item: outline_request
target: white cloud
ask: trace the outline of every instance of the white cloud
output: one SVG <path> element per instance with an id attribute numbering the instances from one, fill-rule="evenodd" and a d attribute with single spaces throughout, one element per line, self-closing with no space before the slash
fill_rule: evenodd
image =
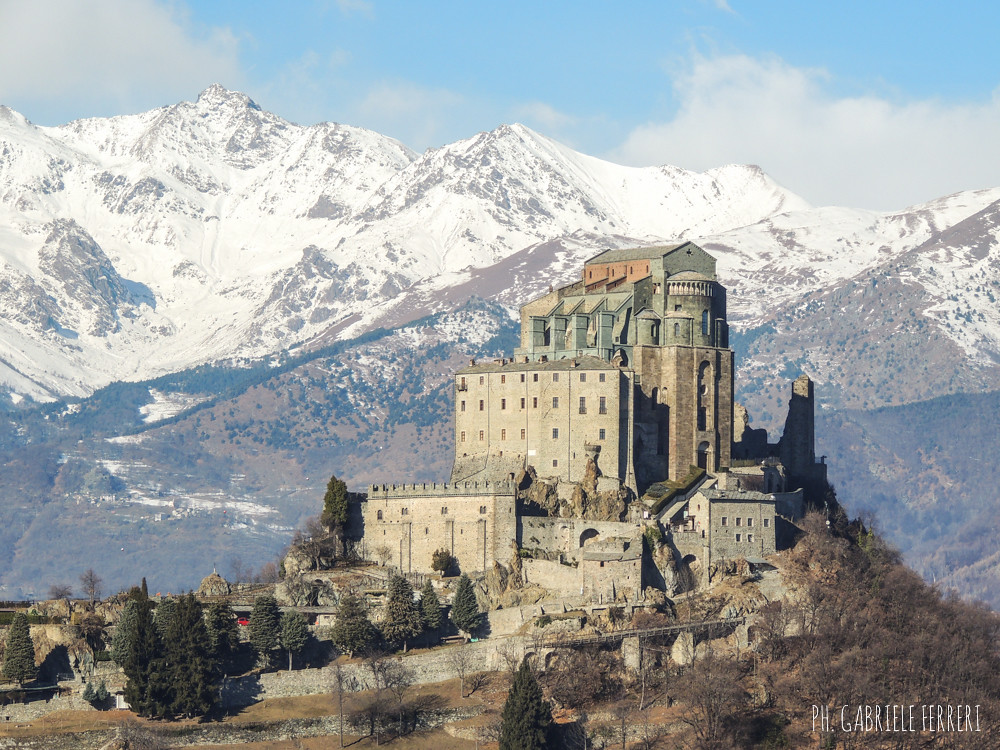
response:
<path id="1" fill-rule="evenodd" d="M 364 15 L 368 17 L 373 17 L 374 13 L 374 7 L 373 3 L 366 0 L 336 0 L 336 4 L 341 13 L 345 15 L 350 15 L 357 13 Z"/>
<path id="2" fill-rule="evenodd" d="M 355 109 L 366 126 L 379 132 L 389 134 L 406 144 L 419 149 L 431 145 L 443 145 L 453 138 L 457 124 L 468 119 L 469 104 L 461 95 L 445 89 L 430 89 L 408 82 L 383 82 L 371 88 Z"/>
<path id="3" fill-rule="evenodd" d="M 70 111 L 107 114 L 135 111 L 193 96 L 210 81 L 218 81 L 233 89 L 244 84 L 238 61 L 238 41 L 228 28 L 193 29 L 181 6 L 148 0 L 36 0 L 32 2 L 0 0 L 0 101 L 15 107 L 32 119 L 57 118 Z"/>
<path id="4" fill-rule="evenodd" d="M 517 119 L 523 120 L 533 127 L 539 128 L 548 133 L 554 133 L 576 124 L 577 118 L 557 110 L 550 105 L 543 102 L 530 102 L 515 107 L 514 112 Z"/>
<path id="5" fill-rule="evenodd" d="M 847 97 L 830 92 L 831 77 L 822 70 L 796 68 L 776 58 L 758 59 L 742 56 L 696 59 L 692 66 L 673 79 L 678 111 L 670 121 L 645 124 L 634 129 L 610 157 L 631 165 L 668 164 L 699 170 L 731 163 L 756 163 L 786 187 L 816 204 L 836 204 L 877 209 L 895 209 L 961 190 L 1000 185 L 1000 96 L 986 102 L 954 104 L 935 100 L 896 102 L 874 95 Z"/>

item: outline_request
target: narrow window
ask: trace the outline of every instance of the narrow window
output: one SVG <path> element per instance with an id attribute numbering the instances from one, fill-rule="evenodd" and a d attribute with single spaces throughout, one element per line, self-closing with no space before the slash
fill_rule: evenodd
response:
<path id="1" fill-rule="evenodd" d="M 481 430 L 479 432 L 479 440 L 482 441 L 484 440 L 484 432 L 485 431 Z"/>
<path id="2" fill-rule="evenodd" d="M 709 332 L 709 314 L 707 310 L 702 312 L 702 334 L 706 336 Z"/>
<path id="3" fill-rule="evenodd" d="M 558 467 L 558 460 L 554 459 L 552 462 L 553 469 Z"/>
<path id="4" fill-rule="evenodd" d="M 538 382 L 539 378 L 538 373 L 534 373 L 533 376 L 533 382 Z"/>
<path id="5" fill-rule="evenodd" d="M 606 374 L 602 372 L 602 373 L 599 374 L 599 382 L 604 383 L 602 382 L 606 382 Z"/>
<path id="6" fill-rule="evenodd" d="M 442 506 L 441 509 L 441 513 L 442 515 L 446 515 L 448 514 L 448 510 L 447 506 Z"/>
<path id="7" fill-rule="evenodd" d="M 463 391 L 467 389 L 467 381 L 465 377 L 462 377 L 461 380 L 460 386 L 460 390 L 464 390 Z"/>
<path id="8" fill-rule="evenodd" d="M 587 414 L 586 403 L 586 398 L 581 396 L 579 399 L 579 414 Z"/>
<path id="9" fill-rule="evenodd" d="M 752 543 L 753 541 L 753 536 L 752 534 L 748 534 L 747 537 L 747 541 L 748 543 Z"/>
<path id="10" fill-rule="evenodd" d="M 559 380 L 559 373 L 553 373 L 552 380 L 554 382 L 558 382 Z"/>
<path id="11" fill-rule="evenodd" d="M 766 518 L 764 519 L 763 520 L 763 524 L 764 528 L 769 528 L 770 524 L 770 519 Z"/>
<path id="12" fill-rule="evenodd" d="M 429 528 L 427 527 L 425 527 L 425 535 L 429 534 Z"/>
<path id="13" fill-rule="evenodd" d="M 382 510 L 378 510 L 377 513 L 377 520 L 383 520 L 383 512 Z"/>
<path id="14" fill-rule="evenodd" d="M 466 403 L 463 399 L 460 403 L 460 410 L 461 412 L 465 412 L 466 408 Z"/>
<path id="15" fill-rule="evenodd" d="M 482 411 L 484 410 L 484 400 L 479 400 L 479 410 Z"/>
<path id="16" fill-rule="evenodd" d="M 466 443 L 466 433 L 465 431 L 461 431 L 460 441 L 464 443 L 465 441 Z"/>
<path id="17" fill-rule="evenodd" d="M 603 440 L 602 441 L 606 439 L 606 430 L 602 427 L 599 431 L 599 440 Z"/>
<path id="18" fill-rule="evenodd" d="M 557 397 L 553 397 L 552 400 L 552 408 L 558 408 L 559 406 L 559 398 Z"/>
<path id="19" fill-rule="evenodd" d="M 674 337 L 679 339 L 680 335 L 680 324 L 675 322 L 674 327 Z"/>
<path id="20" fill-rule="evenodd" d="M 506 378 L 505 374 L 503 375 L 501 375 L 501 384 L 505 384 L 506 380 Z"/>
<path id="21" fill-rule="evenodd" d="M 482 385 L 484 384 L 484 376 L 480 376 L 479 379 L 479 384 Z"/>
<path id="22" fill-rule="evenodd" d="M 747 524 L 746 522 L 747 527 L 752 527 L 754 519 L 752 518 L 747 518 Z"/>
<path id="23" fill-rule="evenodd" d="M 507 430 L 503 429 L 501 431 L 501 440 L 506 440 L 506 431 Z"/>
<path id="24" fill-rule="evenodd" d="M 484 506 L 480 506 L 479 511 L 480 514 L 486 514 L 487 510 L 487 506 L 483 505 Z"/>
<path id="25" fill-rule="evenodd" d="M 537 408 L 538 406 L 538 399 L 537 397 L 533 397 L 533 408 Z"/>
<path id="26" fill-rule="evenodd" d="M 523 373 L 521 374 L 520 375 L 520 382 L 524 383 L 525 381 L 525 374 Z"/>
<path id="27" fill-rule="evenodd" d="M 504 410 L 506 409 L 506 399 L 504 398 L 502 399 L 501 400 L 501 409 Z"/>
<path id="28" fill-rule="evenodd" d="M 408 515 L 408 509 L 407 507 L 403 507 L 402 509 L 401 507 L 401 515 L 405 516 Z"/>
<path id="29" fill-rule="evenodd" d="M 554 439 L 558 439 L 559 435 L 559 429 L 557 428 L 552 428 L 552 438 Z"/>
<path id="30" fill-rule="evenodd" d="M 586 373 L 580 373 L 580 382 L 586 382 Z"/>
<path id="31" fill-rule="evenodd" d="M 526 399 L 522 397 L 520 400 L 520 407 L 523 411 L 524 407 L 525 409 Z"/>
<path id="32" fill-rule="evenodd" d="M 726 526 L 728 525 L 727 522 L 728 521 L 727 517 L 722 517 L 721 520 L 721 524 L 722 526 Z"/>
<path id="33" fill-rule="evenodd" d="M 523 441 L 526 437 L 526 431 L 523 427 L 520 432 L 520 437 Z"/>
<path id="34" fill-rule="evenodd" d="M 741 540 L 741 534 L 737 533 L 735 536 L 735 540 L 736 542 L 740 542 Z"/>
<path id="35" fill-rule="evenodd" d="M 740 528 L 742 519 L 740 517 L 736 517 L 735 520 L 735 525 Z"/>
<path id="36" fill-rule="evenodd" d="M 599 399 L 599 414 L 607 414 L 606 397 L 602 396 Z"/>

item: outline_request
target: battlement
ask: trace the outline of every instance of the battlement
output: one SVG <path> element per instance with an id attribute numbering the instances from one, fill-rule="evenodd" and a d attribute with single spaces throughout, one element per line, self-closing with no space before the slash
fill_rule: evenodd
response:
<path id="1" fill-rule="evenodd" d="M 369 499 L 381 499 L 427 497 L 467 497 L 476 496 L 515 495 L 516 485 L 512 480 L 486 481 L 469 481 L 450 483 L 422 483 L 381 485 L 375 484 L 370 486 L 368 494 Z"/>

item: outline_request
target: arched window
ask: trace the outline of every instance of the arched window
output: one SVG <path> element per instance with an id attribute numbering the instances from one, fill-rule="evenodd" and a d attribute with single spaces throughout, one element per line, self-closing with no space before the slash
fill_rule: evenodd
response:
<path id="1" fill-rule="evenodd" d="M 655 387 L 652 390 L 650 402 L 651 407 L 655 407 L 659 402 L 659 389 Z"/>
<path id="2" fill-rule="evenodd" d="M 378 510 L 377 513 L 377 520 L 383 520 L 383 512 L 382 510 Z"/>
<path id="3" fill-rule="evenodd" d="M 674 322 L 674 335 L 675 339 L 680 337 L 680 326 L 678 322 Z"/>
<path id="4" fill-rule="evenodd" d="M 702 335 L 709 335 L 709 313 L 706 309 L 702 314 Z"/>

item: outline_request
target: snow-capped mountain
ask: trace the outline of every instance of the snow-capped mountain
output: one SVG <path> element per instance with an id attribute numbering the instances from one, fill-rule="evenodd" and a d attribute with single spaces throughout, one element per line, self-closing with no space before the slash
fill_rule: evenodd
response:
<path id="1" fill-rule="evenodd" d="M 141 378 L 220 358 L 263 355 L 338 330 L 397 298 L 403 289 L 492 265 L 532 245 L 569 236 L 593 247 L 616 235 L 632 243 L 722 232 L 807 205 L 753 167 L 730 166 L 699 174 L 673 168 L 628 169 L 579 154 L 516 124 L 418 155 L 396 141 L 362 129 L 327 123 L 303 128 L 263 111 L 246 96 L 212 85 L 193 103 L 185 102 L 138 115 L 78 121 L 59 127 L 38 127 L 6 107 L 0 111 L 0 377 L 16 392 L 38 399 L 84 393 L 113 380 Z"/>
<path id="2" fill-rule="evenodd" d="M 739 330 L 771 325 L 785 345 L 760 339 L 744 374 L 762 382 L 794 360 L 808 367 L 822 383 L 836 380 L 831 344 L 848 351 L 852 335 L 872 338 L 871 352 L 887 353 L 892 325 L 913 324 L 919 345 L 900 348 L 923 357 L 927 345 L 980 368 L 962 388 L 983 389 L 1000 358 L 1000 308 L 989 302 L 999 290 L 996 214 L 1000 189 L 963 192 L 891 214 L 843 208 L 813 208 L 752 166 L 726 166 L 699 174 L 671 167 L 628 168 L 578 153 L 520 125 L 510 125 L 418 155 L 396 141 L 362 129 L 327 123 L 303 128 L 262 110 L 245 95 L 212 85 L 199 98 L 138 115 L 77 121 L 60 127 L 36 127 L 17 112 L 0 109 L 0 382 L 37 400 L 86 394 L 111 381 L 147 378 L 209 361 L 266 354 L 346 337 L 451 308 L 476 294 L 513 308 L 551 285 L 574 280 L 584 259 L 605 247 L 693 238 L 718 256 L 721 279 L 731 288 L 730 318 Z M 809 319 L 814 333 L 832 325 L 828 337 L 788 335 Z M 895 389 L 893 396 L 926 397 L 934 377 L 921 387 Z"/>

